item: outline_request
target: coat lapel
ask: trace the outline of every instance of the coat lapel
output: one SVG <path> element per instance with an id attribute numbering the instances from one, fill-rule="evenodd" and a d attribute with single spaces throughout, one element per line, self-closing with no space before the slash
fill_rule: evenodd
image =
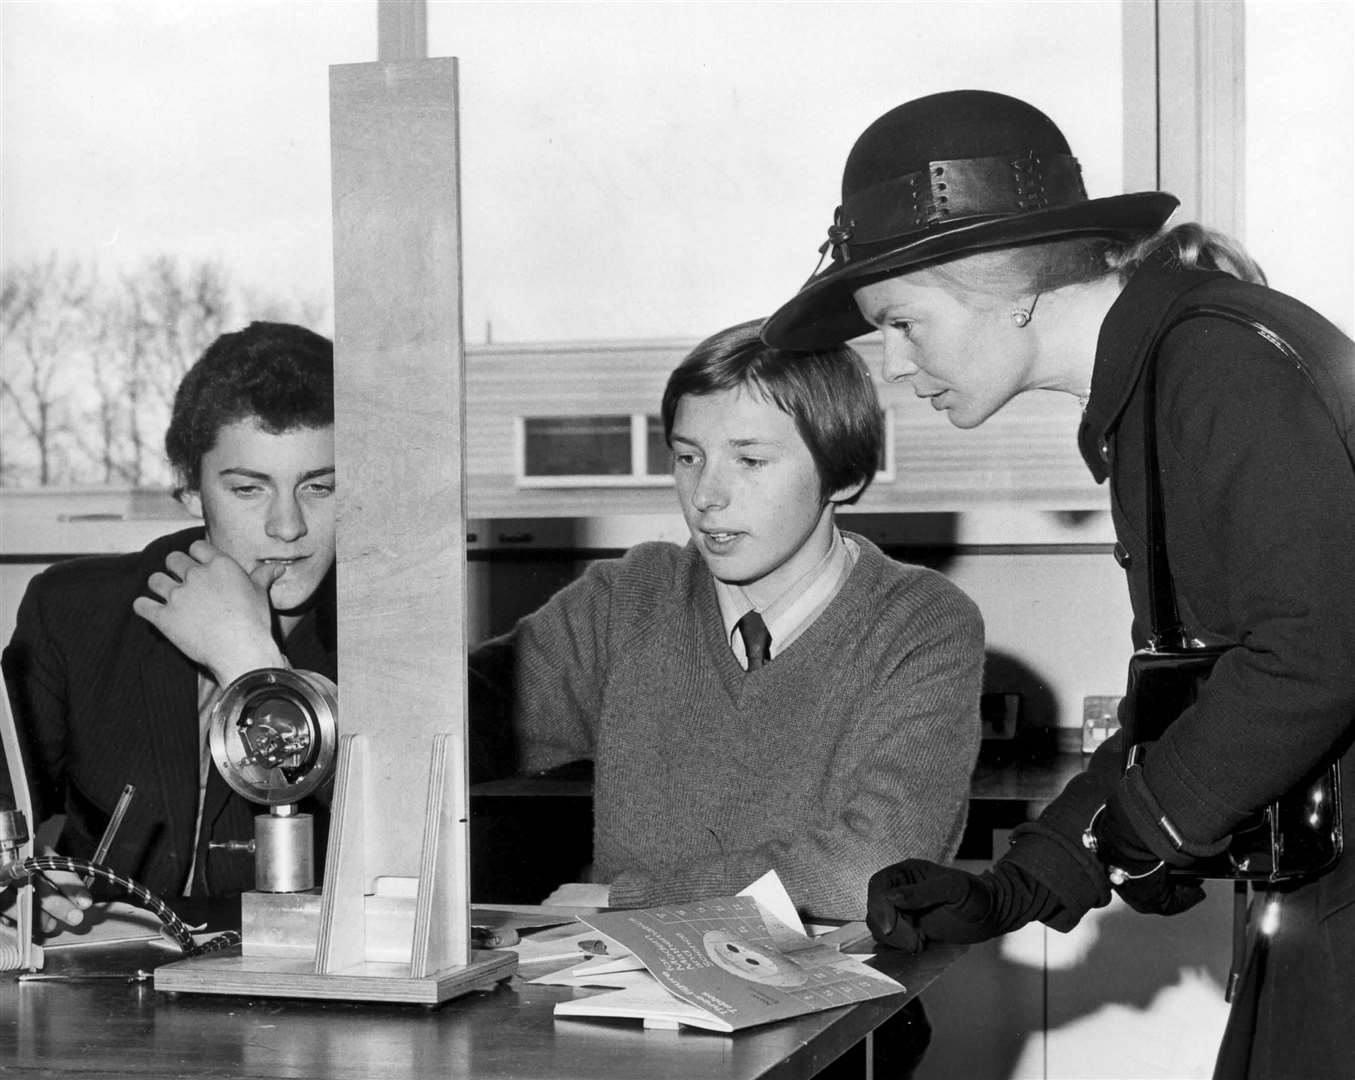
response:
<path id="1" fill-rule="evenodd" d="M 138 719 L 155 759 L 147 768 L 157 777 L 165 816 L 170 832 L 169 843 L 186 868 L 191 857 L 192 839 L 196 816 L 199 763 L 197 711 L 197 671 L 194 665 L 156 630 L 145 623 L 143 646 L 140 651 L 140 689 L 144 706 Z"/>

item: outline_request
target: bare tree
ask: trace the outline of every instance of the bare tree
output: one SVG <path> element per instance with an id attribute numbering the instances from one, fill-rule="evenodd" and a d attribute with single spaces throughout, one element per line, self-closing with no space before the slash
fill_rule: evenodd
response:
<path id="1" fill-rule="evenodd" d="M 99 483 L 141 487 L 147 480 L 143 472 L 143 458 L 133 434 L 137 431 L 135 394 L 129 392 L 128 363 L 122 347 L 123 312 L 115 297 L 99 306 L 90 321 L 87 357 L 91 400 L 80 422 L 75 425 L 75 440 L 87 458 L 96 465 Z"/>
<path id="2" fill-rule="evenodd" d="M 94 289 L 92 274 L 77 262 L 60 262 L 54 254 L 45 260 L 6 269 L 0 289 L 0 325 L 4 328 L 0 345 L 0 396 L 7 399 L 35 458 L 38 484 L 52 484 L 61 463 L 69 458 L 59 441 L 69 433 L 71 393 L 79 389 L 67 360 L 76 344 L 82 340 Z"/>
<path id="3" fill-rule="evenodd" d="M 122 282 L 124 311 L 123 344 L 128 366 L 126 390 L 133 420 L 131 435 L 132 456 L 138 474 L 142 471 L 148 445 L 154 445 L 164 430 L 177 386 L 189 366 L 228 325 L 232 317 L 228 274 L 217 263 L 203 262 L 184 270 L 172 256 L 158 256 L 133 275 L 125 275 Z"/>
<path id="4" fill-rule="evenodd" d="M 296 321 L 318 328 L 324 324 L 324 303 L 291 304 L 247 290 L 234 291 L 225 268 L 211 261 L 184 265 L 171 256 L 159 256 L 105 284 L 96 268 L 51 256 L 7 269 L 0 287 L 0 421 L 0 485 L 94 483 L 138 487 L 163 484 L 171 479 L 159 449 L 176 389 L 188 367 L 222 333 L 253 319 Z"/>

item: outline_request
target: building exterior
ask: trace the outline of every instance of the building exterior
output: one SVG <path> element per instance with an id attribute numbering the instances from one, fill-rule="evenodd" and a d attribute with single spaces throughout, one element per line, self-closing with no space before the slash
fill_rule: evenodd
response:
<path id="1" fill-rule="evenodd" d="M 673 512 L 675 506 L 658 412 L 666 377 L 696 342 L 692 341 L 620 341 L 589 343 L 468 345 L 466 350 L 467 504 L 475 518 L 585 517 Z M 874 373 L 886 414 L 889 448 L 880 473 L 860 504 L 860 510 L 882 513 L 965 510 L 1013 504 L 1041 510 L 1081 510 L 1103 508 L 1105 496 L 1091 480 L 1076 450 L 1077 406 L 1068 394 L 1025 395 L 976 430 L 960 432 L 913 395 L 910 385 L 879 381 L 879 340 L 867 337 L 856 344 Z"/>

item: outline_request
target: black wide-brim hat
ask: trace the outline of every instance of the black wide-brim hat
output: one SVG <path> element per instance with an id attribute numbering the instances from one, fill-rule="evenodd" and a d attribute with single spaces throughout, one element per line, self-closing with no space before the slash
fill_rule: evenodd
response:
<path id="1" fill-rule="evenodd" d="M 904 270 L 974 252 L 1075 235 L 1133 239 L 1158 231 L 1179 203 L 1165 192 L 1144 192 L 1089 200 L 1078 163 L 1056 125 L 1039 110 L 1015 98 L 993 92 L 966 90 L 938 93 L 900 105 L 875 121 L 855 142 L 843 171 L 842 198 L 821 254 L 831 249 L 831 262 L 765 321 L 761 337 L 772 347 L 809 350 L 839 343 L 871 331 L 852 298 L 855 289 Z"/>

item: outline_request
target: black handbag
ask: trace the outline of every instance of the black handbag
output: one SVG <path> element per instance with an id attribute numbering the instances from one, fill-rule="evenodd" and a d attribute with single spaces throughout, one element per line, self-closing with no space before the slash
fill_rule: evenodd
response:
<path id="1" fill-rule="evenodd" d="M 1171 329 L 1186 319 L 1204 315 L 1239 323 L 1256 331 L 1307 375 L 1307 370 L 1297 352 L 1272 330 L 1241 313 L 1211 304 L 1186 309 L 1160 331 L 1149 351 L 1143 375 L 1145 408 L 1144 427 L 1147 492 L 1147 533 L 1151 631 L 1148 646 L 1135 652 L 1130 661 L 1126 698 L 1121 712 L 1125 769 L 1137 764 L 1171 723 L 1194 702 L 1219 658 L 1235 646 L 1204 646 L 1192 641 L 1180 621 L 1167 557 L 1156 439 L 1156 356 L 1162 340 Z M 1342 848 L 1339 763 L 1322 765 L 1284 796 L 1253 813 L 1233 832 L 1225 851 L 1172 869 L 1172 873 L 1190 877 L 1275 882 L 1318 874 L 1337 862 Z"/>

